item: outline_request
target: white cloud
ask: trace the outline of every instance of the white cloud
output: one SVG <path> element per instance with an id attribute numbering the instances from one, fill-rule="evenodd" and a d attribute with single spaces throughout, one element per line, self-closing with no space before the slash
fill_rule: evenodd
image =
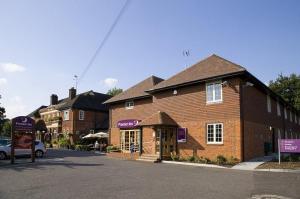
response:
<path id="1" fill-rule="evenodd" d="M 27 69 L 24 66 L 12 63 L 0 63 L 0 69 L 1 67 L 3 71 L 8 73 L 21 72 L 25 71 Z"/>
<path id="2" fill-rule="evenodd" d="M 118 79 L 112 78 L 107 78 L 101 82 L 107 87 L 110 88 L 116 87 L 117 83 L 118 83 Z"/>
<path id="3" fill-rule="evenodd" d="M 5 78 L 0 78 L 0 87 L 6 84 L 7 84 L 7 79 Z"/>
<path id="4" fill-rule="evenodd" d="M 15 96 L 12 98 L 8 100 L 6 107 L 5 105 L 6 113 L 6 114 L 8 118 L 12 118 L 17 116 L 26 114 L 26 106 L 23 101 L 21 97 L 19 96 Z"/>

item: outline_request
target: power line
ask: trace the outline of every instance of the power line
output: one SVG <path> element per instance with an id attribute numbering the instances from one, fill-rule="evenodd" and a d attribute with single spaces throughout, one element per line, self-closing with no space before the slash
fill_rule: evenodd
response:
<path id="1" fill-rule="evenodd" d="M 105 44 L 106 42 L 109 38 L 112 32 L 118 23 L 124 13 L 130 2 L 130 0 L 126 0 L 126 1 L 124 5 L 117 16 L 113 23 L 110 27 L 108 31 L 100 44 L 91 58 L 87 65 L 84 69 L 82 73 L 79 77 L 77 81 L 77 86 L 86 74 L 92 65 L 96 58 L 99 53 Z"/>

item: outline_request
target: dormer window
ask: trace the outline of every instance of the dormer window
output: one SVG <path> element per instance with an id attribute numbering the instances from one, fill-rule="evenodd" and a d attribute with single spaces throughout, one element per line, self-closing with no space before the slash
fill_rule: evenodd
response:
<path id="1" fill-rule="evenodd" d="M 134 102 L 132 101 L 129 101 L 125 102 L 125 108 L 128 109 L 133 109 L 134 107 Z"/>

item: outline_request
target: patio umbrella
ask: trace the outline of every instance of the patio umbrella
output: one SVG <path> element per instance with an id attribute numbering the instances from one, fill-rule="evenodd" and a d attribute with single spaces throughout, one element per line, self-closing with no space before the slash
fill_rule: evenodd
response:
<path id="1" fill-rule="evenodd" d="M 97 138 L 108 138 L 109 137 L 108 133 L 103 132 L 99 132 L 94 134 Z"/>

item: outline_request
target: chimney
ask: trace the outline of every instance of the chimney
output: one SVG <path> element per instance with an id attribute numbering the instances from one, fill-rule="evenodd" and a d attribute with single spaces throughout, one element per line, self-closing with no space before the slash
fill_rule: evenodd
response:
<path id="1" fill-rule="evenodd" d="M 50 97 L 50 105 L 56 105 L 58 102 L 58 96 L 56 94 L 52 94 Z"/>
<path id="2" fill-rule="evenodd" d="M 76 90 L 73 86 L 70 90 L 69 88 L 69 99 L 71 99 L 75 98 L 76 94 Z"/>

